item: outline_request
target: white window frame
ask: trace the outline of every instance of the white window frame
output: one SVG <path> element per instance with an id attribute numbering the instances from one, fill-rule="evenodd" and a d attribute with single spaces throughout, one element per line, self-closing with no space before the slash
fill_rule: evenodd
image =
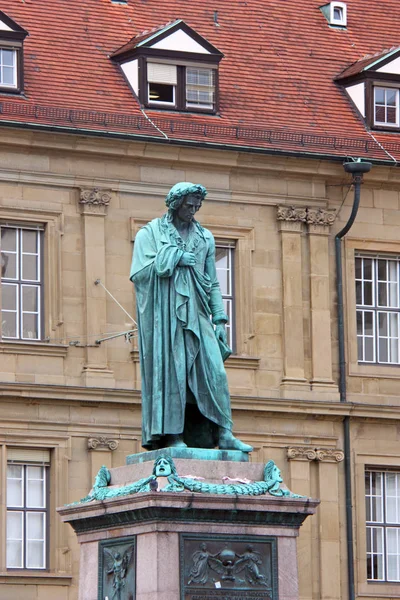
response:
<path id="1" fill-rule="evenodd" d="M 216 84 L 215 85 L 216 76 L 215 69 L 200 66 L 198 67 L 187 66 L 185 69 L 185 104 L 187 108 L 204 109 L 213 110 L 215 106 L 215 102 Z M 212 103 L 202 103 L 200 102 L 196 103 L 188 101 L 188 91 L 191 87 L 196 89 L 196 91 L 201 92 L 201 87 L 202 88 L 212 94 Z M 200 71 L 206 71 L 210 73 L 212 86 L 198 83 L 194 84 L 188 83 L 188 71 L 190 70 L 199 72 L 196 74 L 200 75 Z"/>
<path id="2" fill-rule="evenodd" d="M 342 2 L 331 2 L 329 6 L 330 6 L 330 14 L 329 23 L 332 25 L 346 27 L 347 25 L 347 7 L 346 3 Z M 341 14 L 340 18 L 335 18 L 335 10 L 339 10 Z"/>
<path id="3" fill-rule="evenodd" d="M 217 277 L 220 283 L 221 293 L 224 305 L 224 309 L 229 318 L 226 328 L 227 338 L 228 344 L 235 354 L 236 346 L 235 310 L 235 280 L 234 276 L 235 262 L 235 242 L 226 240 L 216 240 L 216 249 L 220 248 L 227 250 L 228 264 L 226 271 L 228 284 L 227 289 L 228 294 L 222 292 L 221 284 L 222 278 L 221 273 L 221 269 L 217 267 L 217 262 L 216 265 Z"/>
<path id="4" fill-rule="evenodd" d="M 378 467 L 374 468 L 370 467 L 365 470 L 366 527 L 367 543 L 366 547 L 367 567 L 367 581 L 372 582 L 400 582 L 400 472 L 392 470 L 383 470 Z M 388 477 L 394 478 L 395 484 L 395 494 L 389 495 L 388 489 Z M 395 563 L 396 577 L 390 576 L 390 567 L 391 557 L 395 557 Z M 389 536 L 393 537 L 394 533 L 396 552 L 390 551 L 389 542 Z M 392 499 L 392 510 L 388 505 Z M 395 514 L 390 516 L 390 512 L 393 512 L 393 504 Z M 375 484 L 375 493 L 372 492 Z"/>
<path id="5" fill-rule="evenodd" d="M 43 237 L 44 227 L 41 225 L 6 223 L 0 223 L 0 235 L 2 229 L 14 229 L 16 232 L 16 251 L 3 251 L 9 254 L 16 254 L 16 278 L 6 277 L 1 274 L 1 286 L 3 291 L 6 286 L 13 286 L 17 288 L 16 299 L 16 311 L 10 310 L 1 307 L 1 314 L 8 312 L 15 312 L 16 316 L 16 336 L 10 336 L 5 335 L 0 330 L 1 338 L 5 340 L 40 341 L 43 339 L 43 302 L 42 304 L 44 271 L 43 258 Z M 37 279 L 23 279 L 22 258 L 28 255 L 37 256 Z M 23 300 L 23 292 L 27 287 L 32 287 L 36 289 L 37 293 L 37 311 L 24 311 Z M 37 315 L 37 337 L 27 337 L 23 335 L 23 318 L 25 314 L 33 314 Z M 33 231 L 37 232 L 37 253 L 24 252 L 22 245 L 23 231 Z"/>
<path id="6" fill-rule="evenodd" d="M 387 86 L 376 86 L 376 84 L 373 88 L 373 122 L 375 126 L 381 126 L 397 128 L 399 127 L 399 89 L 393 87 Z M 385 94 L 385 103 L 378 105 L 385 108 L 385 114 L 387 117 L 387 110 L 388 106 L 386 101 L 387 95 L 387 91 L 395 92 L 396 96 L 396 103 L 395 107 L 396 111 L 396 123 L 391 123 L 386 120 L 384 121 L 380 121 L 376 120 L 376 108 L 377 104 L 376 99 L 376 94 L 377 90 L 383 90 Z"/>
<path id="7" fill-rule="evenodd" d="M 4 46 L 3 47 L 0 42 L 0 88 L 5 88 L 16 89 L 18 86 L 18 75 L 17 71 L 18 67 L 18 63 L 17 50 Z M 13 66 L 12 64 L 13 72 L 13 84 L 4 83 L 3 78 L 4 77 L 3 73 L 3 69 L 5 65 L 3 65 L 3 52 L 5 51 L 12 52 L 13 56 Z"/>
<path id="8" fill-rule="evenodd" d="M 49 459 L 38 463 L 33 451 L 31 460 L 29 457 L 29 449 L 21 452 L 28 455 L 26 460 L 19 459 L 7 461 L 7 473 L 6 478 L 7 482 L 6 497 L 6 512 L 7 522 L 10 515 L 20 515 L 21 523 L 21 537 L 17 539 L 22 544 L 22 555 L 20 564 L 12 564 L 9 559 L 6 552 L 6 567 L 8 571 L 48 571 L 49 518 L 49 501 L 48 484 L 50 463 Z M 41 468 L 42 477 L 38 480 L 43 482 L 42 488 L 43 498 L 43 503 L 39 506 L 29 504 L 27 495 L 29 467 Z M 20 467 L 22 472 L 21 487 L 22 503 L 11 504 L 7 496 L 9 481 L 14 480 L 9 475 L 9 468 L 15 466 Z M 42 552 L 40 566 L 29 564 L 28 547 L 30 541 L 37 541 L 42 542 Z M 29 522 L 32 515 L 40 515 L 42 520 L 42 527 L 43 537 L 29 539 Z M 10 536 L 6 525 L 6 541 L 16 541 Z M 48 451 L 43 453 L 50 456 Z"/>
<path id="9" fill-rule="evenodd" d="M 355 258 L 355 269 L 357 341 L 357 359 L 360 364 L 400 365 L 400 255 L 356 253 Z M 383 266 L 381 262 L 386 263 L 386 275 L 383 280 L 379 273 L 379 267 Z M 381 296 L 386 297 L 386 303 L 383 302 Z M 386 327 L 380 326 L 386 320 Z M 357 277 L 357 267 L 361 276 Z"/>

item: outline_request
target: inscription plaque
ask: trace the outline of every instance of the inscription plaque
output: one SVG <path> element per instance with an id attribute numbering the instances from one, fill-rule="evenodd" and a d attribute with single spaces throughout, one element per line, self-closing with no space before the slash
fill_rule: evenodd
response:
<path id="1" fill-rule="evenodd" d="M 185 534 L 180 534 L 180 560 L 181 600 L 278 600 L 277 585 L 278 580 L 277 571 L 277 561 L 276 538 L 263 536 L 234 536 L 212 535 L 204 536 Z"/>
<path id="2" fill-rule="evenodd" d="M 109 540 L 105 540 L 99 543 L 99 565 L 98 588 L 98 600 L 135 600 L 136 596 L 135 586 L 136 582 L 136 540 L 135 536 L 130 536 Z"/>

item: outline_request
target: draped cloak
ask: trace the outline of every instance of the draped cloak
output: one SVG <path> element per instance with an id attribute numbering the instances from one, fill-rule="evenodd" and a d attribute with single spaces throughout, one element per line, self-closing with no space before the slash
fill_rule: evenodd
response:
<path id="1" fill-rule="evenodd" d="M 194 400 L 198 409 L 208 422 L 230 429 L 232 428 L 230 401 L 227 379 L 220 351 L 212 322 L 227 322 L 215 267 L 215 242 L 211 233 L 196 221 L 190 223 L 188 238 L 184 241 L 173 224 L 170 216 L 166 214 L 161 218 L 155 219 L 138 231 L 135 241 L 130 279 L 135 283 L 139 337 L 139 349 L 142 385 L 142 445 L 151 449 L 162 445 L 162 436 L 169 434 L 180 434 L 184 431 L 186 403 Z M 193 252 L 196 257 L 196 266 L 177 266 L 184 251 Z"/>

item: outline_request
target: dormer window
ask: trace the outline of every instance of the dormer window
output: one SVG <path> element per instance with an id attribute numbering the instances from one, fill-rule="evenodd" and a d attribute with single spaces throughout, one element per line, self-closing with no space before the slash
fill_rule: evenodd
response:
<path id="1" fill-rule="evenodd" d="M 330 24 L 338 26 L 346 27 L 347 23 L 347 7 L 345 3 L 339 2 L 330 2 Z"/>
<path id="2" fill-rule="evenodd" d="M 23 87 L 23 60 L 22 56 L 23 46 L 23 41 L 28 33 L 4 13 L 0 11 L 0 92 L 17 93 L 21 92 Z"/>
<path id="3" fill-rule="evenodd" d="M 135 38 L 125 46 L 114 53 L 113 57 L 119 64 L 129 84 L 144 107 L 165 110 L 176 110 L 184 112 L 198 112 L 215 113 L 217 109 L 217 99 L 218 65 L 223 56 L 219 51 L 182 21 L 177 21 L 156 31 Z"/>
<path id="4" fill-rule="evenodd" d="M 343 2 L 338 2 L 334 1 L 320 7 L 320 9 L 326 18 L 329 24 L 334 27 L 342 27 L 342 28 L 347 26 L 347 5 Z"/>
<path id="5" fill-rule="evenodd" d="M 373 129 L 400 132 L 400 46 L 374 55 L 365 56 L 355 63 L 346 68 L 336 79 L 343 87 L 359 112 L 360 116 L 365 119 L 366 125 Z"/>

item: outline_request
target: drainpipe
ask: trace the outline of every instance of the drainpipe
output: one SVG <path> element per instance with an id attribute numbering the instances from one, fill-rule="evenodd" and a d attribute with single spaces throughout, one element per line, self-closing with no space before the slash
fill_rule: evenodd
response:
<path id="1" fill-rule="evenodd" d="M 359 159 L 354 162 L 347 162 L 343 164 L 345 171 L 353 175 L 354 199 L 351 214 L 348 221 L 344 227 L 335 237 L 336 265 L 337 302 L 338 322 L 339 371 L 339 390 L 341 402 L 347 402 L 345 348 L 343 294 L 342 253 L 341 240 L 352 227 L 358 211 L 360 200 L 360 190 L 363 179 L 363 174 L 370 171 L 372 164 L 368 162 L 363 162 Z M 348 600 L 355 600 L 354 567 L 353 528 L 351 474 L 350 420 L 347 415 L 343 422 L 344 427 L 345 481 L 346 511 L 347 550 L 348 568 Z"/>

